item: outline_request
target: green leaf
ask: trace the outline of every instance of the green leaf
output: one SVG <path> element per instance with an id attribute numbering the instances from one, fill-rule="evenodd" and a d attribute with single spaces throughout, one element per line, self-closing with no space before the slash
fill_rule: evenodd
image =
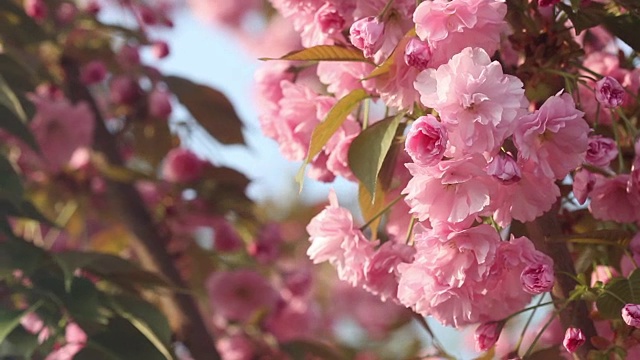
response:
<path id="1" fill-rule="evenodd" d="M 33 19 L 26 14 L 22 7 L 11 1 L 0 1 L 0 39 L 1 39 L 12 45 L 21 46 L 31 44 L 42 41 L 46 39 L 46 35 L 42 27 L 37 24 Z"/>
<path id="2" fill-rule="evenodd" d="M 640 38 L 638 35 L 640 32 L 640 18 L 631 14 L 625 14 L 617 16 L 607 16 L 604 20 L 604 26 L 616 36 L 637 52 L 640 52 Z"/>
<path id="3" fill-rule="evenodd" d="M 324 120 L 314 130 L 312 134 L 307 156 L 296 176 L 296 182 L 302 187 L 304 173 L 304 169 L 315 157 L 319 153 L 329 140 L 341 126 L 348 116 L 362 101 L 370 96 L 364 89 L 356 89 L 346 95 L 337 102 L 329 112 Z"/>
<path id="4" fill-rule="evenodd" d="M 102 311 L 103 306 L 98 289 L 89 279 L 82 277 L 73 277 L 70 285 L 67 289 L 67 295 L 65 301 L 66 307 L 71 317 L 78 321 L 85 321 L 93 323 L 101 323 L 106 324 L 108 321 L 105 315 Z"/>
<path id="5" fill-rule="evenodd" d="M 279 58 L 262 58 L 259 60 L 284 60 L 307 61 L 355 61 L 372 63 L 371 60 L 367 59 L 359 49 L 352 48 L 336 45 L 318 45 L 311 47 L 291 52 Z"/>
<path id="6" fill-rule="evenodd" d="M 89 337 L 87 346 L 97 351 L 81 353 L 81 357 L 77 356 L 73 359 L 92 360 L 111 359 L 134 360 L 144 359 L 145 360 L 166 360 L 166 357 L 154 346 L 148 340 L 142 333 L 127 320 L 119 316 L 110 320 L 108 326 L 101 332 L 94 333 Z M 97 358 L 90 355 L 102 354 Z"/>
<path id="7" fill-rule="evenodd" d="M 619 278 L 611 280 L 604 288 L 605 291 L 598 296 L 596 303 L 598 310 L 601 316 L 608 319 L 621 319 L 621 311 L 625 304 L 629 303 L 640 304 L 640 270 L 634 270 L 630 275 L 628 279 L 624 278 Z"/>
<path id="8" fill-rule="evenodd" d="M 38 339 L 37 335 L 31 334 L 21 327 L 16 327 L 0 344 L 0 359 L 32 359 L 34 352 L 39 345 Z"/>
<path id="9" fill-rule="evenodd" d="M 369 222 L 372 218 L 380 213 L 386 205 L 385 202 L 385 193 L 381 186 L 381 182 L 378 182 L 375 192 L 375 197 L 370 193 L 362 183 L 359 184 L 359 192 L 358 199 L 361 212 L 365 222 Z M 383 217 L 379 217 L 370 223 L 369 229 L 371 229 L 371 241 L 377 239 L 377 231 L 382 218 Z"/>
<path id="10" fill-rule="evenodd" d="M 7 200 L 18 207 L 22 204 L 24 189 L 20 178 L 9 161 L 4 156 L 0 156 L 0 198 Z"/>
<path id="11" fill-rule="evenodd" d="M 346 356 L 327 344 L 321 342 L 309 340 L 293 340 L 280 345 L 280 348 L 286 353 L 291 356 L 293 360 L 305 360 L 309 358 L 327 360 L 345 360 Z"/>
<path id="12" fill-rule="evenodd" d="M 168 322 L 165 316 L 150 304 L 133 297 L 119 296 L 114 296 L 112 304 L 114 311 L 127 320 L 148 339 L 165 358 L 169 360 L 173 359 L 169 345 L 171 341 L 171 330 Z"/>
<path id="13" fill-rule="evenodd" d="M 0 128 L 4 129 L 22 140 L 33 148 L 37 150 L 38 147 L 34 137 L 26 124 L 27 120 L 25 112 L 20 102 L 15 94 L 1 75 L 0 76 Z"/>
<path id="14" fill-rule="evenodd" d="M 0 345 L 7 337 L 20 323 L 21 318 L 29 313 L 34 311 L 42 305 L 42 302 L 37 302 L 25 310 L 9 310 L 4 308 L 0 308 Z"/>
<path id="15" fill-rule="evenodd" d="M 68 251 L 53 255 L 56 262 L 61 268 L 66 275 L 66 284 L 76 269 L 80 269 L 85 270 L 104 279 L 112 282 L 124 288 L 131 288 L 136 285 L 140 285 L 153 287 L 160 286 L 165 287 L 169 286 L 168 282 L 158 275 L 144 270 L 133 263 L 117 256 L 103 253 L 74 251 Z"/>
<path id="16" fill-rule="evenodd" d="M 172 91 L 200 125 L 214 138 L 224 144 L 244 144 L 244 139 L 242 129 L 243 125 L 232 104 L 223 93 L 210 87 L 176 76 L 168 76 L 163 79 Z"/>
<path id="17" fill-rule="evenodd" d="M 348 152 L 348 157 L 349 165 L 353 173 L 362 183 L 369 192 L 375 196 L 376 186 L 378 179 L 378 175 L 395 136 L 400 120 L 404 117 L 403 113 L 391 118 L 384 119 L 378 122 L 361 132 L 353 141 Z"/>
<path id="18" fill-rule="evenodd" d="M 32 244 L 21 239 L 11 238 L 0 243 L 0 277 L 11 274 L 16 270 L 21 270 L 27 276 L 37 269 L 47 264 L 48 260 L 48 253 L 42 249 Z"/>

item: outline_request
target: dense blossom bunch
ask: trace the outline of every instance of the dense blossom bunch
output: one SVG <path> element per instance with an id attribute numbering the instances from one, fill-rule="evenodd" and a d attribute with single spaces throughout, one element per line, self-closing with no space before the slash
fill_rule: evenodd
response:
<path id="1" fill-rule="evenodd" d="M 501 324 L 477 332 L 479 348 L 484 351 L 494 344 L 506 320 L 526 306 L 533 297 L 566 286 L 555 281 L 566 260 L 544 243 L 559 240 L 566 234 L 579 236 L 578 218 L 592 221 L 591 229 L 605 232 L 611 229 L 597 220 L 612 221 L 632 232 L 640 216 L 640 197 L 635 143 L 640 72 L 625 62 L 607 31 L 597 26 L 580 35 L 553 17 L 549 9 L 556 6 L 553 13 L 570 11 L 564 3 L 525 1 L 509 4 L 500 0 L 431 0 L 418 2 L 308 1 L 272 1 L 274 8 L 293 23 L 304 47 L 279 62 L 267 63 L 258 73 L 258 96 L 264 110 L 259 117 L 265 134 L 278 142 L 285 156 L 311 165 L 309 176 L 325 182 L 337 175 L 360 184 L 360 207 L 371 233 L 359 227 L 348 209 L 340 207 L 334 194 L 330 194 L 330 205 L 313 218 L 307 228 L 311 243 L 308 254 L 315 263 L 327 261 L 335 266 L 341 279 L 410 308 L 420 315 L 433 317 L 444 324 L 459 327 L 474 323 Z M 367 273 L 373 266 L 386 275 L 384 291 L 371 286 Z M 575 352 L 584 337 L 578 328 L 565 341 L 565 349 Z M 366 203 L 374 190 L 384 192 L 384 200 L 373 199 L 374 213 Z M 391 129 L 389 148 L 380 149 L 383 129 Z M 330 49 L 360 54 L 344 61 Z M 550 224 L 549 218 L 562 218 L 562 228 Z M 341 159 L 341 172 L 332 164 L 332 157 Z M 290 92 L 291 86 L 306 87 L 304 91 Z M 397 155 L 397 147 L 403 147 L 406 154 Z M 378 167 L 361 164 L 380 161 Z M 307 64 L 292 60 L 311 60 Z"/>

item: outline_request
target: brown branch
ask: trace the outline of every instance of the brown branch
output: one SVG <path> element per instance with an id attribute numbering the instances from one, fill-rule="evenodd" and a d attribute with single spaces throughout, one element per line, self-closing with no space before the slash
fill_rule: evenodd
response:
<path id="1" fill-rule="evenodd" d="M 167 243 L 166 236 L 159 232 L 138 191 L 130 184 L 107 180 L 109 196 L 117 213 L 135 236 L 134 247 L 143 264 L 163 275 L 178 288 L 186 288 L 186 284 L 180 275 L 173 261 L 162 245 Z M 202 314 L 195 299 L 190 295 L 183 292 L 176 292 L 171 294 L 165 302 L 165 309 L 177 323 L 178 327 L 177 338 L 185 344 L 195 360 L 218 360 L 219 356 L 216 350 L 213 337 L 204 322 Z M 84 101 L 89 105 L 95 117 L 96 123 L 95 129 L 94 148 L 105 155 L 110 164 L 117 166 L 123 166 L 123 161 L 117 147 L 115 138 L 107 129 L 100 111 L 95 100 L 87 88 L 81 83 L 78 70 L 78 64 L 74 59 L 64 56 L 61 60 L 61 65 L 65 73 L 70 98 L 73 102 Z"/>
<path id="2" fill-rule="evenodd" d="M 556 308 L 562 306 L 563 300 L 568 299 L 576 284 L 575 280 L 566 274 L 576 275 L 573 261 L 566 243 L 558 240 L 563 234 L 558 220 L 559 206 L 560 202 L 557 202 L 551 210 L 532 222 L 526 224 L 528 234 L 538 250 L 543 252 L 552 258 L 554 262 L 554 269 L 556 276 L 556 283 L 552 292 Z M 587 340 L 583 346 L 579 347 L 575 354 L 581 359 L 587 359 L 588 352 L 594 348 L 589 340 L 597 334 L 585 302 L 577 300 L 570 303 L 559 315 L 563 328 L 576 327 L 582 330 Z"/>

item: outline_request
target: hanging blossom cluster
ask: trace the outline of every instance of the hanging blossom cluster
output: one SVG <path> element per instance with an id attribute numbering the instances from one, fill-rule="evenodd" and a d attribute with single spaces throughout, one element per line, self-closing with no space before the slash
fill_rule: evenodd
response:
<path id="1" fill-rule="evenodd" d="M 260 121 L 264 134 L 277 141 L 286 159 L 309 162 L 308 176 L 327 183 L 337 176 L 363 183 L 354 170 L 363 159 L 350 159 L 353 140 L 367 136 L 370 127 L 390 120 L 375 109 L 403 116 L 395 139 L 404 143 L 404 153 L 386 156 L 385 163 L 396 161 L 390 186 L 384 189 L 387 206 L 381 228 L 387 237 L 369 239 L 347 208 L 341 207 L 333 192 L 328 206 L 312 219 L 307 228 L 311 243 L 307 253 L 315 263 L 330 262 L 336 269 L 341 280 L 455 327 L 477 323 L 496 324 L 527 306 L 534 294 L 549 292 L 555 284 L 554 260 L 520 231 L 514 231 L 514 224 L 532 223 L 549 211 L 582 214 L 592 219 L 631 225 L 640 220 L 639 173 L 634 124 L 622 112 L 633 113 L 640 80 L 639 69 L 623 68 L 610 34 L 598 26 L 578 37 L 552 18 L 554 2 L 521 2 L 527 14 L 551 29 L 560 29 L 548 43 L 557 47 L 557 53 L 542 53 L 522 37 L 533 29 L 520 29 L 507 22 L 507 2 L 497 0 L 361 1 L 303 0 L 271 0 L 273 7 L 294 26 L 306 51 L 328 46 L 361 51 L 362 60 L 348 62 L 298 51 L 301 59 L 320 61 L 305 66 L 293 61 L 267 62 L 256 74 Z M 309 159 L 309 150 L 319 124 L 335 120 L 327 115 L 336 104 L 355 91 L 366 91 L 368 103 L 342 120 L 318 154 Z M 574 328 L 564 346 L 571 353 L 584 342 L 584 336 Z M 541 73 L 555 65 L 564 76 L 548 83 Z M 494 339 L 492 344 L 479 346 L 486 351 L 498 338 L 482 334 L 481 339 Z M 621 153 L 622 146 L 630 150 L 630 157 Z M 574 231 L 574 223 L 568 223 L 566 232 Z M 587 55 L 572 50 L 581 47 Z"/>

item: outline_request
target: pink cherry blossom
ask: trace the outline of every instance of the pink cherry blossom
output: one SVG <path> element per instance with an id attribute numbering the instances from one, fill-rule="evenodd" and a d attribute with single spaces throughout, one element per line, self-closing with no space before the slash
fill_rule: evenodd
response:
<path id="1" fill-rule="evenodd" d="M 190 150 L 183 148 L 175 148 L 170 150 L 165 159 L 162 169 L 162 175 L 167 181 L 179 183 L 183 183 L 196 181 L 201 177 L 205 167 L 206 162 L 198 157 Z"/>
<path id="2" fill-rule="evenodd" d="M 553 269 L 550 264 L 540 263 L 533 264 L 524 269 L 521 275 L 522 286 L 525 291 L 534 294 L 539 294 L 550 291 L 552 289 L 555 282 L 555 277 Z"/>
<path id="3" fill-rule="evenodd" d="M 38 21 L 44 20 L 48 14 L 48 8 L 44 0 L 24 0 L 24 9 L 27 15 Z"/>
<path id="4" fill-rule="evenodd" d="M 66 343 L 61 347 L 55 350 L 46 357 L 45 360 L 72 360 L 77 353 L 86 345 L 87 339 L 86 334 L 76 323 L 72 322 L 65 326 L 65 339 Z"/>
<path id="5" fill-rule="evenodd" d="M 380 296 L 383 301 L 390 299 L 397 301 L 398 278 L 399 274 L 397 268 L 400 263 L 411 263 L 416 250 L 412 247 L 404 244 L 387 241 L 377 249 L 370 259 L 365 268 L 365 281 L 363 285 L 366 290 L 372 293 Z"/>
<path id="6" fill-rule="evenodd" d="M 614 221 L 622 223 L 630 223 L 640 219 L 640 199 L 636 193 L 628 191 L 627 185 L 630 177 L 627 173 L 609 178 L 599 178 L 596 182 L 590 194 L 591 201 L 589 205 L 589 210 L 596 219 L 607 221 Z"/>
<path id="7" fill-rule="evenodd" d="M 586 341 L 586 339 L 581 329 L 577 328 L 569 327 L 571 328 L 567 328 L 563 342 L 563 345 L 568 352 L 572 353 L 576 351 L 578 347 L 582 346 Z"/>
<path id="8" fill-rule="evenodd" d="M 454 55 L 450 61 L 437 69 L 428 69 L 419 74 L 414 85 L 421 96 L 420 101 L 426 106 L 437 110 L 443 123 L 448 131 L 450 143 L 456 148 L 456 153 L 489 152 L 496 150 L 511 132 L 516 119 L 525 113 L 526 101 L 524 94 L 523 84 L 517 77 L 503 74 L 501 65 L 496 61 L 491 61 L 487 52 L 479 48 L 465 48 L 461 53 Z"/>
<path id="9" fill-rule="evenodd" d="M 397 266 L 400 274 L 398 289 L 398 298 L 401 303 L 413 309 L 424 316 L 431 315 L 445 325 L 459 326 L 483 320 L 479 308 L 482 304 L 476 299 L 485 292 L 484 287 L 494 263 L 497 249 L 501 241 L 497 233 L 490 225 L 480 225 L 458 232 L 453 232 L 444 237 L 431 230 L 420 232 L 414 235 L 416 252 L 414 261 L 410 264 L 402 263 Z"/>
<path id="10" fill-rule="evenodd" d="M 424 70 L 429 66 L 429 62 L 431 58 L 431 50 L 428 43 L 421 40 L 417 38 L 411 38 L 408 42 L 405 48 L 404 57 L 405 63 L 409 66 L 414 67 L 419 70 Z"/>
<path id="11" fill-rule="evenodd" d="M 354 134 L 347 136 L 340 140 L 336 146 L 332 149 L 328 157 L 326 164 L 327 169 L 333 174 L 340 176 L 350 181 L 357 182 L 357 179 L 351 170 L 348 160 L 348 152 L 353 140 L 359 135 L 355 133 Z"/>
<path id="12" fill-rule="evenodd" d="M 373 71 L 374 66 L 368 63 L 362 62 L 337 62 L 329 61 L 319 63 L 317 69 L 318 76 L 321 82 L 327 85 L 327 91 L 333 94 L 338 98 L 343 97 L 354 90 L 362 88 L 372 93 L 375 92 L 374 80 L 361 80 L 368 76 Z"/>
<path id="13" fill-rule="evenodd" d="M 481 48 L 491 56 L 498 49 L 501 36 L 510 32 L 509 27 L 504 18 L 507 10 L 506 2 L 500 0 L 436 0 L 421 2 L 413 16 L 416 27 L 416 32 L 420 39 L 428 42 L 432 50 L 432 66 L 438 66 L 445 63 L 456 54 L 460 52 L 467 47 L 476 47 Z"/>
<path id="14" fill-rule="evenodd" d="M 356 21 L 351 25 L 350 32 L 350 41 L 355 47 L 363 51 L 363 52 L 366 57 L 372 57 L 374 53 L 378 51 L 382 45 L 382 36 L 386 25 L 376 17 L 370 16 Z"/>
<path id="15" fill-rule="evenodd" d="M 621 313 L 624 321 L 627 325 L 637 328 L 640 328 L 640 305 L 636 304 L 626 304 L 622 309 Z"/>
<path id="16" fill-rule="evenodd" d="M 364 268 L 374 252 L 373 244 L 367 240 L 362 232 L 354 225 L 351 213 L 346 209 L 339 206 L 335 192 L 329 193 L 329 205 L 311 220 L 307 227 L 310 238 L 311 244 L 306 253 L 315 264 L 328 261 L 337 268 L 339 278 L 350 283 L 355 286 L 364 280 Z"/>
<path id="17" fill-rule="evenodd" d="M 420 71 L 415 67 L 407 65 L 404 60 L 404 52 L 400 51 L 392 52 L 393 59 L 388 72 L 375 78 L 376 89 L 384 103 L 389 107 L 401 109 L 412 109 L 414 105 L 419 99 L 419 94 L 414 87 L 414 83 Z M 408 38 L 402 38 L 399 42 L 388 40 L 401 49 L 407 45 Z M 381 55 L 384 57 L 385 52 L 383 48 L 376 56 Z"/>
<path id="18" fill-rule="evenodd" d="M 116 55 L 116 59 L 120 65 L 126 69 L 130 69 L 140 65 L 140 58 L 139 49 L 136 45 L 124 44 L 119 50 Z"/>
<path id="19" fill-rule="evenodd" d="M 134 78 L 126 75 L 120 75 L 112 79 L 110 85 L 110 98 L 113 103 L 119 105 L 134 105 L 139 100 L 142 95 L 142 92 L 138 83 Z"/>
<path id="20" fill-rule="evenodd" d="M 153 42 L 152 47 L 152 52 L 154 56 L 158 59 L 163 59 L 170 55 L 170 49 L 168 43 L 165 41 L 158 40 Z"/>
<path id="21" fill-rule="evenodd" d="M 281 81 L 292 81 L 294 77 L 294 73 L 289 71 L 290 65 L 285 62 L 267 62 L 255 72 L 255 95 L 258 107 L 260 111 L 259 119 L 262 132 L 267 136 L 273 138 L 277 135 L 277 129 L 275 123 L 279 117 L 278 113 L 280 109 L 279 102 L 283 97 Z"/>
<path id="22" fill-rule="evenodd" d="M 593 287 L 598 281 L 606 285 L 609 281 L 616 277 L 620 276 L 620 275 L 617 269 L 611 266 L 601 265 L 596 265 L 591 275 L 591 286 Z"/>
<path id="23" fill-rule="evenodd" d="M 419 118 L 412 124 L 411 128 L 407 134 L 405 142 L 405 150 L 411 157 L 414 163 L 423 166 L 429 166 L 437 164 L 442 158 L 447 146 L 447 133 L 442 124 L 432 115 L 427 115 Z"/>
<path id="24" fill-rule="evenodd" d="M 287 342 L 295 339 L 308 338 L 314 335 L 314 331 L 317 330 L 318 326 L 321 321 L 320 317 L 321 315 L 318 304 L 309 299 L 293 298 L 280 305 L 273 315 L 266 320 L 266 327 L 272 335 L 276 337 L 281 342 Z"/>
<path id="25" fill-rule="evenodd" d="M 585 159 L 585 162 L 591 165 L 605 168 L 609 166 L 610 162 L 618 156 L 618 152 L 617 143 L 612 139 L 604 137 L 600 135 L 590 136 L 588 140 L 588 146 Z"/>
<path id="26" fill-rule="evenodd" d="M 623 103 L 625 95 L 625 90 L 616 79 L 610 76 L 606 76 L 596 82 L 595 90 L 595 94 L 597 101 L 605 107 L 610 108 L 614 108 L 619 106 Z"/>
<path id="27" fill-rule="evenodd" d="M 579 169 L 575 174 L 573 179 L 572 188 L 574 196 L 576 200 L 579 204 L 584 204 L 587 198 L 590 194 L 594 187 L 597 181 L 601 175 L 592 173 L 585 169 Z"/>
<path id="28" fill-rule="evenodd" d="M 29 99 L 36 105 L 36 113 L 29 125 L 41 150 L 41 154 L 46 162 L 45 166 L 51 171 L 57 172 L 70 161 L 73 154 L 78 148 L 88 147 L 92 144 L 95 124 L 94 116 L 88 105 L 84 103 L 72 104 L 66 99 L 50 99 L 36 95 L 29 95 Z"/>
<path id="29" fill-rule="evenodd" d="M 576 109 L 575 104 L 570 94 L 565 93 L 548 98 L 540 108 L 533 113 L 520 118 L 514 134 L 514 142 L 518 148 L 520 157 L 533 161 L 538 167 L 540 172 L 547 176 L 562 179 L 571 171 L 578 167 L 585 159 L 588 143 L 589 126 L 583 118 L 584 113 Z"/>
<path id="30" fill-rule="evenodd" d="M 520 167 L 512 156 L 511 154 L 501 152 L 492 158 L 487 168 L 487 173 L 506 185 L 509 185 L 520 181 L 522 177 L 522 173 Z"/>
<path id="31" fill-rule="evenodd" d="M 404 199 L 411 208 L 411 212 L 421 221 L 428 219 L 440 222 L 460 223 L 488 208 L 495 187 L 492 183 L 492 179 L 484 170 L 486 163 L 485 159 L 479 155 L 470 155 L 459 159 L 442 161 L 433 167 L 425 167 L 410 163 L 406 165 L 413 176 L 402 193 L 407 195 Z"/>
<path id="32" fill-rule="evenodd" d="M 63 3 L 58 6 L 55 16 L 58 22 L 62 24 L 69 24 L 76 19 L 75 18 L 78 13 L 78 9 L 76 5 L 72 3 Z"/>
<path id="33" fill-rule="evenodd" d="M 278 293 L 264 277 L 255 271 L 247 269 L 230 271 L 218 271 L 212 274 L 206 281 L 206 287 L 212 309 L 218 314 L 228 320 L 247 321 L 259 311 L 263 311 L 268 314 L 274 309 L 279 298 Z"/>
<path id="34" fill-rule="evenodd" d="M 476 328 L 474 335 L 476 347 L 477 351 L 486 351 L 495 345 L 499 337 L 503 327 L 504 323 L 502 322 L 488 322 L 480 325 Z"/>

